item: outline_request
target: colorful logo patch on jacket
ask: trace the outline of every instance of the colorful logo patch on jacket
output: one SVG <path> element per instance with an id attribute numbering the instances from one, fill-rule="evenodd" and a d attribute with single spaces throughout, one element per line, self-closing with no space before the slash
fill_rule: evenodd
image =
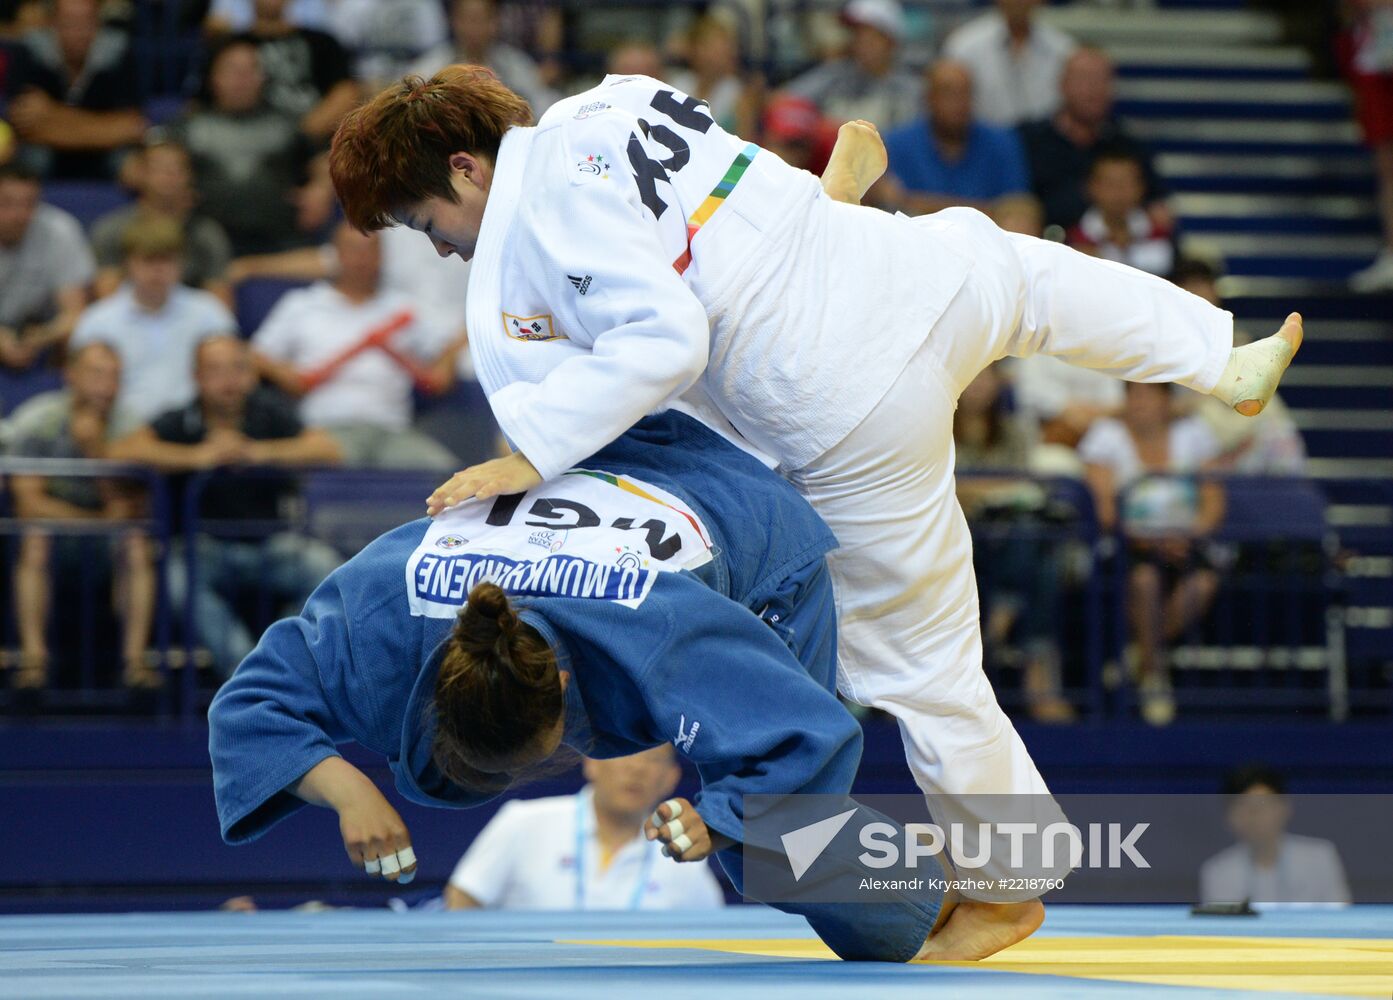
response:
<path id="1" fill-rule="evenodd" d="M 608 179 L 609 175 L 610 164 L 600 155 L 591 154 L 576 162 L 576 171 L 584 179 Z"/>
<path id="2" fill-rule="evenodd" d="M 526 342 L 543 342 L 566 339 L 566 335 L 555 332 L 552 315 L 548 314 L 532 316 L 520 316 L 504 312 L 502 313 L 506 335 L 513 339 Z"/>

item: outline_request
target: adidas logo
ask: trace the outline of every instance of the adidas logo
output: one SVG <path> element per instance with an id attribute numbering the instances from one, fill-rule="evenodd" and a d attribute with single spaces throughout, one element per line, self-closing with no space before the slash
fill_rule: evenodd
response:
<path id="1" fill-rule="evenodd" d="M 586 275 L 582 277 L 568 274 L 567 277 L 571 284 L 573 285 L 580 295 L 584 296 L 587 292 L 592 282 L 592 276 Z"/>

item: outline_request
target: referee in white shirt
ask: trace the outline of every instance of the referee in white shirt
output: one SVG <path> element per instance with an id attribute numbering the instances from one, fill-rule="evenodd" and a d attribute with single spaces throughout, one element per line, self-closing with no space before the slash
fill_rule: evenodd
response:
<path id="1" fill-rule="evenodd" d="M 641 826 L 651 811 L 675 789 L 681 774 L 671 745 L 665 743 L 633 756 L 604 760 L 585 759 L 583 770 L 587 783 L 576 795 L 509 801 L 491 820 L 458 863 L 444 891 L 446 909 L 614 910 L 699 909 L 724 906 L 723 891 L 707 864 L 676 864 L 661 853 L 661 842 L 644 839 Z"/>

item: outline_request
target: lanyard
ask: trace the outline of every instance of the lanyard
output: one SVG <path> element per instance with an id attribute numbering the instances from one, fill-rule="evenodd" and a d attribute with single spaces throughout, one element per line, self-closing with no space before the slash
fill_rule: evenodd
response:
<path id="1" fill-rule="evenodd" d="M 586 883 L 585 876 L 586 836 L 586 805 L 590 798 L 578 793 L 576 800 L 575 887 L 575 909 L 585 910 Z M 654 854 L 653 845 L 645 842 L 645 848 L 638 879 L 635 885 L 627 909 L 632 910 L 638 909 L 651 872 Z"/>

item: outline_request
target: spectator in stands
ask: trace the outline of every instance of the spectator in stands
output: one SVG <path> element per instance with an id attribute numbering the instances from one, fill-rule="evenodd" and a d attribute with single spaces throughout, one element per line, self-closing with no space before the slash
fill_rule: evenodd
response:
<path id="1" fill-rule="evenodd" d="M 1012 638 L 1021 651 L 1022 679 L 1029 714 L 1034 721 L 1049 724 L 1073 722 L 1074 708 L 1060 695 L 1060 659 L 1058 637 L 1060 572 L 1056 545 L 1048 536 L 1045 523 L 1048 496 L 1029 478 L 1031 442 L 1027 429 L 1005 411 L 1004 382 L 999 365 L 986 368 L 963 392 L 954 415 L 954 436 L 959 474 L 957 494 L 972 528 L 983 610 L 983 638 L 989 662 L 999 663 Z M 995 473 L 990 479 L 972 479 L 970 472 Z"/>
<path id="2" fill-rule="evenodd" d="M 1225 406 L 1211 407 L 1207 396 L 1197 397 L 1195 412 L 1209 427 L 1219 444 L 1221 451 L 1214 467 L 1245 475 L 1298 476 L 1305 472 L 1306 450 L 1300 432 L 1280 395 L 1275 395 L 1258 417 L 1244 417 Z M 1171 277 L 1174 283 L 1221 308 L 1223 304 L 1218 292 L 1217 271 L 1206 262 L 1193 259 L 1182 259 Z M 1251 338 L 1241 330 L 1235 328 L 1235 344 L 1247 343 Z"/>
<path id="3" fill-rule="evenodd" d="M 255 0 L 210 0 L 204 29 L 211 35 L 246 31 L 250 28 L 256 15 Z M 323 31 L 333 31 L 331 4 L 335 5 L 343 0 L 290 0 L 284 16 L 291 23 L 297 27 Z"/>
<path id="4" fill-rule="evenodd" d="M 1090 168 L 1087 188 L 1090 204 L 1078 224 L 1068 232 L 1068 243 L 1081 251 L 1137 268 L 1162 277 L 1168 277 L 1173 269 L 1176 255 L 1175 234 L 1167 219 L 1156 217 L 1145 209 L 1146 182 L 1144 165 L 1130 149 L 1100 150 Z"/>
<path id="5" fill-rule="evenodd" d="M 360 87 L 352 77 L 348 53 L 339 41 L 326 32 L 297 26 L 285 16 L 288 0 L 254 0 L 254 18 L 246 36 L 256 46 L 265 80 L 264 96 L 270 107 L 296 118 L 302 132 L 314 141 L 327 143 L 340 121 L 361 99 Z"/>
<path id="6" fill-rule="evenodd" d="M 1328 840 L 1287 833 L 1292 816 L 1292 805 L 1287 796 L 1285 779 L 1277 771 L 1262 765 L 1246 765 L 1225 775 L 1223 792 L 1228 798 L 1225 823 L 1238 842 L 1207 860 L 1200 869 L 1200 894 L 1202 903 L 1249 903 L 1257 911 L 1283 905 L 1345 906 L 1353 900 L 1336 844 Z"/>
<path id="7" fill-rule="evenodd" d="M 168 561 L 170 601 L 180 615 L 191 598 L 198 641 L 211 650 L 216 668 L 227 676 L 254 646 L 254 638 L 236 609 L 251 597 L 282 607 L 298 606 L 339 561 L 337 553 L 319 541 L 288 531 L 267 532 L 266 525 L 283 519 L 296 490 L 291 479 L 227 475 L 215 478 L 203 491 L 195 556 L 198 575 L 191 590 L 185 554 L 176 546 Z M 247 343 L 235 336 L 217 336 L 200 342 L 194 360 L 198 397 L 187 406 L 169 411 L 109 447 L 109 458 L 148 464 L 170 474 L 196 473 L 239 465 L 295 468 L 336 464 L 341 456 L 331 435 L 301 423 L 292 406 L 273 390 L 260 388 Z M 175 510 L 182 505 L 176 491 Z"/>
<path id="8" fill-rule="evenodd" d="M 140 110 L 141 97 L 135 60 L 125 36 L 115 29 L 102 29 L 98 0 L 54 0 L 51 28 L 32 33 L 25 39 L 29 54 L 28 87 L 10 102 L 6 116 L 24 142 L 48 151 L 41 158 L 45 175 L 54 178 L 111 179 L 117 174 L 116 152 L 138 143 L 148 125 Z"/>
<path id="9" fill-rule="evenodd" d="M 1171 218 L 1165 200 L 1168 191 L 1156 171 L 1150 150 L 1132 135 L 1114 114 L 1115 92 L 1114 66 L 1105 52 L 1091 46 L 1081 46 L 1068 57 L 1061 80 L 1062 105 L 1054 116 L 1022 125 L 1021 130 L 1035 192 L 1044 203 L 1046 225 L 1069 229 L 1077 224 L 1088 207 L 1087 179 L 1095 157 L 1103 150 L 1127 150 L 1142 164 L 1146 188 L 1144 198 L 1147 209 L 1155 221 L 1170 226 Z"/>
<path id="10" fill-rule="evenodd" d="M 1377 199 L 1384 244 L 1374 262 L 1351 276 L 1350 285 L 1354 291 L 1369 293 L 1393 290 L 1393 6 L 1384 0 L 1347 0 L 1345 6 L 1348 26 L 1339 39 L 1340 62 L 1354 92 L 1356 114 L 1365 143 L 1372 153 L 1377 181 Z"/>
<path id="11" fill-rule="evenodd" d="M 996 0 L 997 10 L 982 14 L 958 28 L 944 42 L 943 55 L 972 68 L 977 117 L 993 125 L 1014 126 L 1052 115 L 1060 103 L 1060 81 L 1065 61 L 1076 45 L 1072 38 L 1038 19 L 1036 15 L 1040 0 Z"/>
<path id="12" fill-rule="evenodd" d="M 582 767 L 587 783 L 577 794 L 506 802 L 463 855 L 444 890 L 447 909 L 582 910 L 687 910 L 723 907 L 723 891 L 706 863 L 676 864 L 662 854 L 660 843 L 643 838 L 642 825 L 652 810 L 675 790 L 681 774 L 672 745 L 665 743 L 631 756 L 604 760 L 585 759 Z"/>
<path id="13" fill-rule="evenodd" d="M 811 100 L 782 93 L 774 97 L 766 104 L 761 123 L 761 145 L 791 165 L 819 175 L 826 166 L 838 131 L 821 116 L 816 105 Z"/>
<path id="14" fill-rule="evenodd" d="M 439 46 L 426 53 L 412 68 L 413 73 L 428 78 L 444 66 L 456 63 L 468 63 L 485 66 L 492 70 L 504 84 L 527 100 L 537 118 L 558 98 L 542 81 L 538 66 L 526 53 L 498 40 L 499 22 L 498 6 L 495 0 L 453 0 L 450 6 L 450 21 L 453 43 Z"/>
<path id="15" fill-rule="evenodd" d="M 713 119 L 724 129 L 741 136 L 753 134 L 757 123 L 760 91 L 742 75 L 739 39 L 734 27 L 727 19 L 715 14 L 708 14 L 694 21 L 685 34 L 686 69 L 670 74 L 668 81 L 679 90 L 706 101 Z"/>
<path id="16" fill-rule="evenodd" d="M 842 20 L 852 32 L 846 56 L 817 66 L 791 81 L 786 88 L 787 93 L 811 99 L 826 117 L 838 122 L 855 119 L 869 120 L 883 130 L 890 130 L 910 122 L 921 112 L 922 80 L 900 64 L 900 45 L 905 31 L 903 10 L 897 0 L 852 0 L 842 8 Z"/>
<path id="17" fill-rule="evenodd" d="M 187 287 L 179 281 L 185 249 L 180 224 L 167 216 L 137 217 L 123 233 L 122 242 L 125 281 L 116 292 L 90 306 L 80 317 L 71 340 L 75 347 L 98 341 L 111 345 L 122 358 L 124 374 L 119 398 L 121 405 L 144 423 L 168 410 L 185 405 L 194 398 L 193 359 L 198 343 L 209 337 L 236 332 L 235 319 L 218 298 L 208 292 Z"/>
<path id="18" fill-rule="evenodd" d="M 426 53 L 447 43 L 448 25 L 441 0 L 338 0 L 333 11 L 333 33 L 349 49 L 353 59 L 353 73 L 365 93 L 374 93 L 410 72 L 416 61 Z"/>
<path id="19" fill-rule="evenodd" d="M 281 299 L 252 339 L 260 374 L 300 402 L 300 414 L 307 423 L 328 429 L 337 439 L 349 466 L 381 468 L 454 469 L 457 459 L 434 440 L 413 429 L 413 386 L 439 393 L 452 382 L 458 353 L 465 345 L 456 328 L 434 327 L 431 313 L 420 310 L 410 296 L 382 288 L 381 236 L 361 233 L 345 223 L 336 230 L 337 273 L 333 280 L 290 292 Z"/>
<path id="20" fill-rule="evenodd" d="M 223 226 L 197 209 L 189 151 L 170 139 L 158 139 L 143 146 L 134 157 L 130 174 L 138 193 L 137 201 L 100 217 L 92 226 L 92 247 L 99 269 L 94 289 L 99 297 L 113 293 L 123 280 L 124 236 L 130 226 L 145 217 L 169 218 L 177 223 L 184 239 L 180 274 L 185 285 L 212 293 L 230 307 L 232 300 L 227 271 L 232 259 L 232 247 Z"/>
<path id="21" fill-rule="evenodd" d="M 305 213 L 301 209 L 312 200 L 308 189 L 331 190 L 325 175 L 309 175 L 313 149 L 295 117 L 264 103 L 264 79 L 256 46 L 244 38 L 234 37 L 216 44 L 209 56 L 203 98 L 199 105 L 169 127 L 170 136 L 190 151 L 202 208 L 224 227 L 236 255 L 274 252 L 308 244 L 323 221 L 322 213 Z"/>
<path id="22" fill-rule="evenodd" d="M 145 661 L 155 599 L 155 580 L 150 539 L 133 529 L 106 546 L 82 534 L 53 535 L 42 529 L 26 528 L 21 536 L 15 574 L 16 619 L 21 647 L 16 686 L 24 688 L 43 687 L 49 672 L 48 620 L 54 583 L 89 576 L 112 576 L 114 602 L 123 627 L 122 646 L 123 681 L 130 688 L 158 687 L 161 676 Z M 31 397 L 10 418 L 11 453 L 17 456 L 60 459 L 105 459 L 109 442 L 132 431 L 138 422 L 116 402 L 121 375 L 121 359 L 107 344 L 93 343 L 69 353 L 64 372 L 65 388 Z M 10 484 L 15 516 L 22 520 L 124 521 L 140 515 L 141 502 L 129 487 L 96 478 L 13 475 Z M 116 553 L 120 571 L 112 574 L 108 556 Z"/>
<path id="23" fill-rule="evenodd" d="M 0 166 L 0 364 L 21 370 L 33 364 L 43 350 L 66 340 L 87 301 L 87 290 L 95 275 L 95 264 L 78 221 L 60 209 L 40 202 L 41 187 L 35 174 L 14 164 Z"/>
<path id="24" fill-rule="evenodd" d="M 668 74 L 661 54 L 657 47 L 650 42 L 640 39 L 629 39 L 616 45 L 610 50 L 606 60 L 606 72 L 617 76 L 648 76 L 658 79 L 665 79 Z"/>
<path id="25" fill-rule="evenodd" d="M 1224 492 L 1217 480 L 1195 478 L 1219 455 L 1219 445 L 1206 425 L 1196 417 L 1176 418 L 1171 384 L 1125 382 L 1126 402 L 1121 419 L 1103 418 L 1095 422 L 1079 445 L 1102 531 L 1120 530 L 1127 544 L 1130 563 L 1126 604 L 1132 643 L 1127 652 L 1128 668 L 1138 683 L 1143 718 L 1152 725 L 1167 725 L 1176 715 L 1165 650 L 1205 614 L 1215 596 L 1226 554 L 1209 539 L 1222 522 L 1225 506 Z"/>
<path id="26" fill-rule="evenodd" d="M 931 67 L 926 76 L 926 116 L 885 135 L 888 169 L 882 191 L 872 197 L 914 215 L 925 215 L 953 205 L 965 205 L 989 212 L 996 198 L 1029 192 L 1029 182 L 1024 153 L 1016 131 L 973 121 L 972 78 L 967 66 L 942 59 Z"/>
<path id="27" fill-rule="evenodd" d="M 1038 354 L 1011 363 L 1016 408 L 1035 432 L 1036 439 L 1041 445 L 1056 446 L 1048 450 L 1049 467 L 1065 473 L 1080 471 L 1072 451 L 1097 419 L 1120 414 L 1125 399 L 1122 381 L 1103 373 L 1070 365 L 1059 359 Z"/>

